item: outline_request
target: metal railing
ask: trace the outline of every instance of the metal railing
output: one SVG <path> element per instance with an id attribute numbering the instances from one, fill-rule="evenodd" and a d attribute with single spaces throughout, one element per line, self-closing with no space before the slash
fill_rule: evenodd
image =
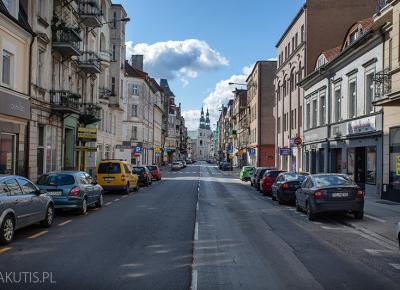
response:
<path id="1" fill-rule="evenodd" d="M 79 29 L 70 27 L 62 26 L 56 26 L 52 28 L 52 42 L 55 43 L 65 43 L 69 45 L 71 45 L 75 47 L 75 49 L 79 50 L 79 43 L 81 40 L 79 33 Z"/>
<path id="2" fill-rule="evenodd" d="M 80 1 L 79 4 L 79 14 L 82 16 L 86 15 L 91 16 L 102 16 L 103 14 L 97 3 L 97 1 L 93 1 Z"/>
<path id="3" fill-rule="evenodd" d="M 92 103 L 85 103 L 81 104 L 81 112 L 80 116 L 79 121 L 87 125 L 95 123 L 101 120 L 100 115 L 101 107 L 98 106 Z"/>
<path id="4" fill-rule="evenodd" d="M 381 98 L 390 93 L 392 88 L 392 80 L 390 72 L 389 74 L 389 69 L 388 69 L 383 70 L 383 71 L 375 73 L 373 80 L 374 82 L 375 94 L 375 98 Z"/>
<path id="5" fill-rule="evenodd" d="M 96 66 L 99 70 L 100 68 L 100 61 L 101 61 L 99 57 L 95 52 L 89 51 L 84 51 L 80 57 L 79 55 L 79 64 L 82 65 L 91 65 Z"/>
<path id="6" fill-rule="evenodd" d="M 79 108 L 79 103 L 80 95 L 69 92 L 71 91 L 63 90 L 53 90 L 49 92 L 51 97 L 50 101 L 53 106 L 56 106 L 60 108 L 64 108 L 68 109 L 68 108 L 76 110 L 80 109 Z"/>
<path id="7" fill-rule="evenodd" d="M 99 90 L 99 98 L 102 99 L 106 99 L 108 100 L 110 98 L 111 94 L 111 90 L 108 88 L 104 87 L 100 87 Z"/>

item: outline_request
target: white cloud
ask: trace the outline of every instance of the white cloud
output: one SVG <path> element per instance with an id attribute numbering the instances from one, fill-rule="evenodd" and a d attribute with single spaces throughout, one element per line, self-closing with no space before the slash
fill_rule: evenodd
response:
<path id="1" fill-rule="evenodd" d="M 227 66 L 230 62 L 218 52 L 214 50 L 204 41 L 196 39 L 188 39 L 181 41 L 174 41 L 158 42 L 153 44 L 141 43 L 134 45 L 132 41 L 126 42 L 126 49 L 128 57 L 135 54 L 140 54 L 144 55 L 144 67 L 147 72 L 154 77 L 159 78 L 166 78 L 171 80 L 175 78 L 183 79 L 187 82 L 182 82 L 183 86 L 188 84 L 187 78 L 196 78 L 200 72 L 205 71 L 213 70 L 223 66 Z"/>
<path id="2" fill-rule="evenodd" d="M 183 111 L 182 114 L 185 120 L 185 125 L 188 129 L 189 130 L 194 130 L 198 129 L 199 125 L 199 121 L 201 112 L 201 110 L 189 110 L 187 111 Z"/>
<path id="3" fill-rule="evenodd" d="M 209 92 L 208 96 L 203 100 L 204 112 L 208 107 L 210 115 L 210 121 L 211 127 L 215 129 L 220 114 L 220 110 L 222 107 L 222 105 L 226 105 L 229 100 L 233 98 L 233 93 L 236 85 L 228 85 L 231 83 L 245 84 L 248 76 L 251 72 L 253 66 L 246 66 L 242 69 L 242 73 L 240 74 L 230 76 L 228 79 L 219 81 L 215 86 L 215 88 Z M 189 130 L 195 130 L 199 127 L 200 110 L 189 110 L 182 113 L 185 119 L 185 123 Z M 244 86 L 236 86 L 240 88 L 247 88 Z"/>

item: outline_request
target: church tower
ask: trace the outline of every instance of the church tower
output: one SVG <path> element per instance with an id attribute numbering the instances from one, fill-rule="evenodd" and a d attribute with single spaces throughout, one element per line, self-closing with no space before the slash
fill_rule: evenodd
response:
<path id="1" fill-rule="evenodd" d="M 202 107 L 200 121 L 200 127 L 198 128 L 203 129 L 207 128 L 206 127 L 206 121 L 204 115 L 204 111 Z"/>
<path id="2" fill-rule="evenodd" d="M 208 108 L 207 107 L 206 120 L 206 129 L 209 130 L 210 130 L 210 121 Z"/>

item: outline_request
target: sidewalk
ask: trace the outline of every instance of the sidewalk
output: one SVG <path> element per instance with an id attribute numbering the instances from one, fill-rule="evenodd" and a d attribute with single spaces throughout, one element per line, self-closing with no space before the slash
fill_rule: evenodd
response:
<path id="1" fill-rule="evenodd" d="M 223 171 L 219 169 L 218 168 L 218 167 L 216 168 L 224 175 L 229 176 L 235 177 L 239 178 L 240 176 L 240 171 L 241 169 L 237 167 L 233 167 L 233 170 L 231 171 Z"/>

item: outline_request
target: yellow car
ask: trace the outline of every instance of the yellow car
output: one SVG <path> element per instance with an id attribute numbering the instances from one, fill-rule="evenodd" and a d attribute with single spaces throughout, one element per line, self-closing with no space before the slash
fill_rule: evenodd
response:
<path id="1" fill-rule="evenodd" d="M 125 161 L 119 160 L 111 160 L 102 160 L 98 165 L 96 171 L 96 179 L 98 183 L 102 186 L 105 191 L 123 191 L 128 193 L 132 190 L 136 191 L 139 189 L 138 176 L 132 172 L 129 165 Z"/>

